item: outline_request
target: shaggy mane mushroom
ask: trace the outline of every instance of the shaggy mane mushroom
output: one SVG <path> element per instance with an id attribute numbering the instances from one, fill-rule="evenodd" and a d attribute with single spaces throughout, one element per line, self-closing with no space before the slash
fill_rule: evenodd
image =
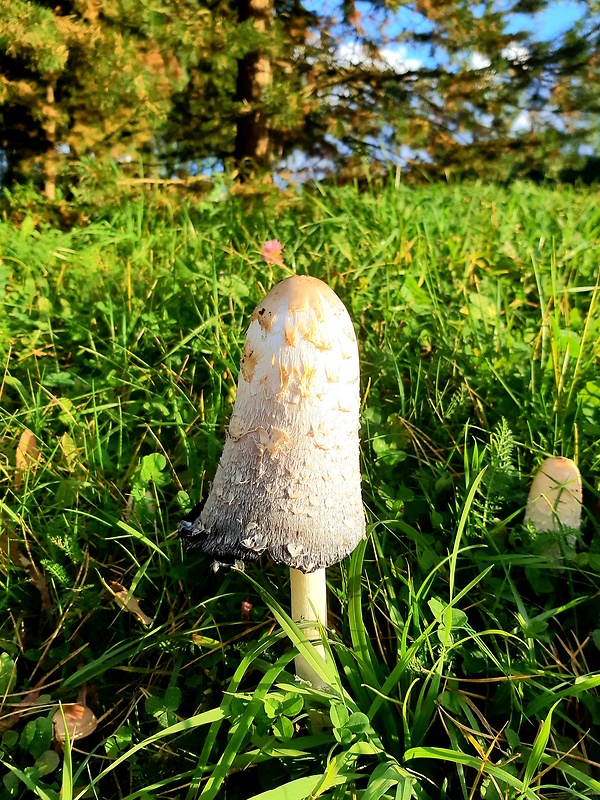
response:
<path id="1" fill-rule="evenodd" d="M 255 560 L 264 552 L 291 567 L 292 615 L 296 620 L 314 620 L 326 625 L 325 568 L 345 558 L 365 535 L 365 521 L 361 495 L 359 452 L 359 363 L 356 336 L 346 308 L 334 292 L 323 282 L 310 276 L 293 276 L 276 285 L 253 312 L 243 351 L 237 393 L 224 450 L 208 497 L 198 519 L 183 524 L 188 537 L 198 538 L 203 550 L 220 562 Z M 313 671 L 298 658 L 297 673 L 313 683 L 319 682 Z M 308 639 L 319 639 L 318 626 L 308 633 Z"/>

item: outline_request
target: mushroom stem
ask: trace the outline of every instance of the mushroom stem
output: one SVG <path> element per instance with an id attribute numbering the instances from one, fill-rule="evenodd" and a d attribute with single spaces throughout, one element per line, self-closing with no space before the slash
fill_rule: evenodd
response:
<path id="1" fill-rule="evenodd" d="M 314 621 L 316 625 L 303 628 L 303 633 L 319 655 L 325 660 L 325 652 L 322 644 L 319 625 L 326 627 L 327 623 L 327 609 L 326 572 L 324 568 L 307 574 L 290 567 L 291 603 L 292 618 L 295 622 Z M 315 689 L 326 688 L 323 680 L 309 664 L 303 656 L 299 655 L 295 658 L 296 673 L 299 678 L 310 683 Z"/>

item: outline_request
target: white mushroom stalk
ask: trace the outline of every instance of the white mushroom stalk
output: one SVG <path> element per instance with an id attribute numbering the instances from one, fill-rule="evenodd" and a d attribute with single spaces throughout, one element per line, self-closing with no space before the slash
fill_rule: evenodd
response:
<path id="1" fill-rule="evenodd" d="M 191 525 L 191 535 L 202 534 L 202 548 L 220 561 L 253 560 L 267 550 L 274 560 L 291 566 L 292 614 L 295 620 L 312 620 L 326 626 L 325 568 L 347 556 L 365 535 L 365 522 L 361 496 L 359 453 L 359 366 L 357 340 L 348 312 L 334 292 L 324 282 L 309 276 L 293 276 L 276 285 L 254 311 L 244 347 L 236 399 L 223 452 L 209 496 L 198 520 Z M 296 665 L 300 676 L 314 683 L 316 677 L 300 658 Z M 319 626 L 315 625 L 306 638 L 319 639 Z"/>
<path id="2" fill-rule="evenodd" d="M 582 483 L 579 469 L 572 460 L 564 457 L 550 457 L 543 462 L 533 480 L 526 507 L 524 522 L 531 524 L 538 532 L 560 531 L 566 528 L 579 530 L 581 526 L 582 492 Z"/>
<path id="3" fill-rule="evenodd" d="M 323 659 L 327 658 L 321 639 L 321 626 L 327 628 L 327 605 L 326 572 L 324 568 L 306 574 L 294 568 L 290 568 L 291 612 L 293 620 L 300 623 L 313 620 L 315 624 L 307 625 L 303 631 L 304 635 Z M 316 688 L 324 688 L 324 682 L 318 674 L 302 655 L 298 655 L 295 660 L 296 675 Z"/>

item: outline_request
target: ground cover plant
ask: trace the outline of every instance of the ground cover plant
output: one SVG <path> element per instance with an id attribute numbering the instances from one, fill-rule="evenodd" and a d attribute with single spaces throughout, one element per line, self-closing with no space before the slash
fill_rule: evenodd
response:
<path id="1" fill-rule="evenodd" d="M 184 200 L 154 192 L 120 200 L 68 231 L 52 223 L 40 205 L 11 205 L 0 224 L 0 347 L 3 363 L 0 387 L 1 634 L 0 797 L 82 798 L 389 799 L 594 797 L 600 792 L 600 593 L 600 401 L 598 280 L 600 211 L 594 190 L 473 185 L 406 188 L 391 182 L 314 190 L 301 194 L 244 198 L 217 192 L 207 199 Z M 362 359 L 363 485 L 369 536 L 345 563 L 329 570 L 331 664 L 319 666 L 332 691 L 316 693 L 293 681 L 294 644 L 311 658 L 288 614 L 287 570 L 266 560 L 242 572 L 212 572 L 209 558 L 183 554 L 176 524 L 207 492 L 224 440 L 249 313 L 273 283 L 294 271 L 325 279 L 345 302 L 356 325 Z M 584 523 L 576 538 L 539 536 L 522 523 L 530 475 L 549 453 L 576 458 L 584 479 Z M 52 718 L 73 712 L 75 704 L 94 713 L 98 725 L 84 738 L 54 742 Z M 283 242 L 284 266 L 263 261 L 260 248 L 271 238 Z M 316 708 L 326 722 L 312 727 Z"/>

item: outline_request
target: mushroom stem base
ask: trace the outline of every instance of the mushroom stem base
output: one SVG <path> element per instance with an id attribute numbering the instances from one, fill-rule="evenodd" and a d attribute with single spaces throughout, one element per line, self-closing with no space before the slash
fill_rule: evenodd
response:
<path id="1" fill-rule="evenodd" d="M 327 609 L 326 576 L 325 568 L 307 574 L 290 567 L 291 605 L 292 618 L 296 623 L 315 622 L 314 626 L 307 626 L 303 628 L 303 632 L 318 654 L 325 660 L 325 652 L 321 641 L 320 626 L 327 627 Z M 326 688 L 326 684 L 308 663 L 305 658 L 300 655 L 295 658 L 296 673 L 299 678 L 310 683 L 315 689 Z"/>

